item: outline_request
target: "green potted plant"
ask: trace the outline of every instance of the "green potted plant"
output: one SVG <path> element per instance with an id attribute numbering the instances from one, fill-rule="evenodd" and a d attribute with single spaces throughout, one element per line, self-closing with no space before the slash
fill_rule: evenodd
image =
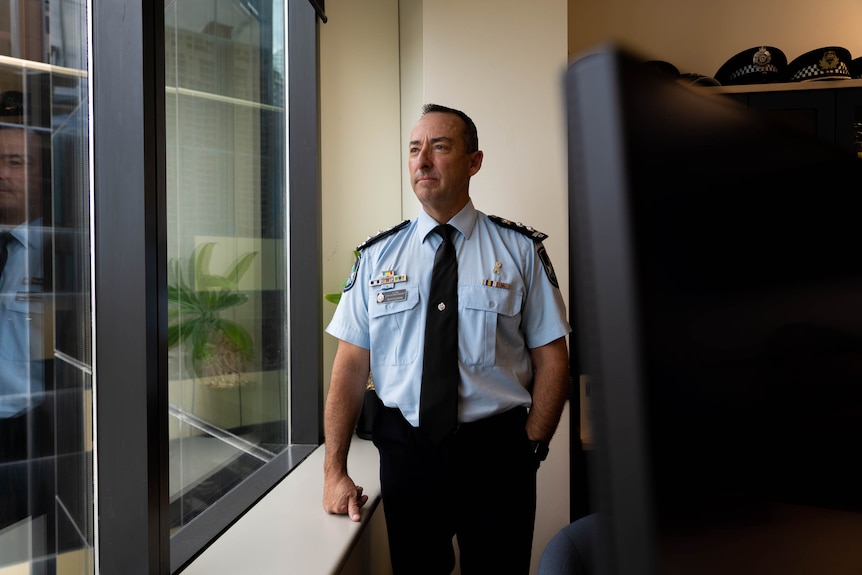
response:
<path id="1" fill-rule="evenodd" d="M 238 284 L 250 267 L 258 252 L 248 252 L 235 259 L 227 268 L 224 275 L 210 273 L 210 263 L 216 242 L 206 242 L 196 247 L 188 259 L 186 274 L 182 272 L 180 259 L 170 259 L 168 273 L 168 298 L 169 308 L 168 347 L 173 348 L 184 342 L 191 343 L 190 353 L 192 369 L 198 379 L 203 383 L 212 387 L 223 388 L 237 387 L 244 383 L 241 377 L 246 362 L 252 358 L 254 346 L 252 337 L 244 327 L 235 321 L 221 316 L 224 311 L 243 304 L 248 300 L 248 295 L 239 292 Z"/>

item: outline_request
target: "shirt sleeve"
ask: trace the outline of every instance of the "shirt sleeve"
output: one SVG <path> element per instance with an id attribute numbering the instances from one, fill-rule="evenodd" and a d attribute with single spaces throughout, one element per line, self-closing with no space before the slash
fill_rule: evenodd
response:
<path id="1" fill-rule="evenodd" d="M 367 297 L 368 283 L 364 277 L 361 254 L 355 262 L 333 317 L 326 329 L 327 333 L 341 340 L 366 349 L 370 349 L 369 325 L 368 320 Z"/>
<path id="2" fill-rule="evenodd" d="M 568 321 L 565 307 L 552 265 L 543 244 L 539 242 L 531 242 L 528 263 L 525 269 L 525 280 L 527 287 L 522 317 L 522 329 L 528 349 L 545 345 L 570 333 L 571 329 Z"/>

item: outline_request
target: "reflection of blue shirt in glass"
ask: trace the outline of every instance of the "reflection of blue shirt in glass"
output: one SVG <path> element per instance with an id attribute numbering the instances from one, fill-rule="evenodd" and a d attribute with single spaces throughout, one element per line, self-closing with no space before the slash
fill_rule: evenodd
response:
<path id="1" fill-rule="evenodd" d="M 461 422 L 475 421 L 520 406 L 529 406 L 533 367 L 529 349 L 544 345 L 570 333 L 563 302 L 549 265 L 542 264 L 543 245 L 522 233 L 497 225 L 470 203 L 449 222 L 459 231 L 454 240 L 458 258 L 459 362 L 461 378 L 459 416 Z M 419 217 L 389 236 L 363 249 L 353 285 L 346 290 L 326 331 L 337 338 L 370 350 L 372 373 L 378 395 L 386 406 L 399 408 L 407 420 L 417 427 L 423 356 L 426 301 L 435 254 L 441 238 L 431 231 L 438 223 L 421 210 Z"/>
<path id="2" fill-rule="evenodd" d="M 21 225 L 11 230 L 13 238 L 7 245 L 8 258 L 0 279 L 0 418 L 12 417 L 40 402 L 44 387 L 44 378 L 43 303 L 43 264 L 41 219 L 30 224 Z"/>

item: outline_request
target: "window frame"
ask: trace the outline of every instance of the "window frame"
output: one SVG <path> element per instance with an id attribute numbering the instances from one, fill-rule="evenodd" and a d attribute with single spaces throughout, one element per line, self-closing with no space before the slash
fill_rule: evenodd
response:
<path id="1" fill-rule="evenodd" d="M 103 574 L 174 573 L 181 570 L 282 479 L 322 442 L 322 296 L 318 100 L 318 13 L 308 0 L 286 0 L 288 88 L 295 86 L 287 99 L 288 137 L 288 239 L 289 243 L 288 354 L 290 447 L 227 494 L 176 535 L 170 537 L 169 486 L 167 332 L 167 272 L 164 4 L 124 0 L 98 3 L 91 11 L 90 34 L 92 194 L 94 338 L 96 545 L 97 572 Z"/>

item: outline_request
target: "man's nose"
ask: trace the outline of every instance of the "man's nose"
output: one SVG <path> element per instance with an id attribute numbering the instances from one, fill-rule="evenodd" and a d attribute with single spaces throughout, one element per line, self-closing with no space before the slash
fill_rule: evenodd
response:
<path id="1" fill-rule="evenodd" d="M 430 159 L 429 146 L 425 145 L 420 148 L 417 154 L 416 160 L 419 166 L 423 168 L 430 166 L 431 162 Z"/>

